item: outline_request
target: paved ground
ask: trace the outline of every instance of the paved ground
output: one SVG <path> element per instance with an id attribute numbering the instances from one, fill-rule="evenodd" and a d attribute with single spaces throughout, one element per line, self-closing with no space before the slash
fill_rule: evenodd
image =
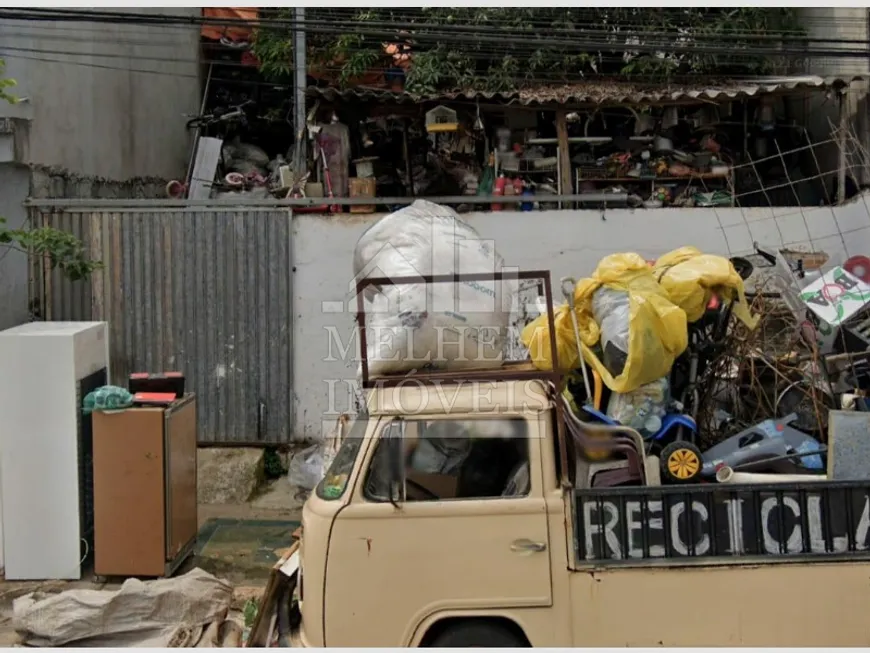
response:
<path id="1" fill-rule="evenodd" d="M 304 498 L 297 495 L 297 489 L 290 486 L 285 477 L 270 483 L 261 490 L 253 500 L 243 504 L 217 505 L 199 505 L 198 514 L 200 527 L 213 518 L 288 521 L 301 521 L 301 508 Z M 8 647 L 19 641 L 11 625 L 12 603 L 14 599 L 34 591 L 57 592 L 73 588 L 106 589 L 117 589 L 121 583 L 118 579 L 105 583 L 95 583 L 89 572 L 81 581 L 0 581 L 0 647 Z M 240 562 L 246 559 L 248 551 L 241 551 L 234 558 L 238 564 L 209 569 L 209 561 L 189 558 L 177 573 L 182 573 L 197 565 L 232 582 L 236 587 L 233 608 L 240 609 L 248 598 L 258 598 L 265 584 L 267 573 L 263 573 L 261 564 L 248 566 Z"/>

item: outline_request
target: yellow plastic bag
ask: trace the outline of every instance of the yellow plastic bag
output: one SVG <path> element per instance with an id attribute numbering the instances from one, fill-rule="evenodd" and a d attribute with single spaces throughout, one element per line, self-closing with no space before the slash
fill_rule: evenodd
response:
<path id="1" fill-rule="evenodd" d="M 585 359 L 600 375 L 604 384 L 614 392 L 629 392 L 668 374 L 676 358 L 686 349 L 688 337 L 686 315 L 682 309 L 672 303 L 665 292 L 654 278 L 652 268 L 636 253 L 610 255 L 601 260 L 592 277 L 578 281 L 574 292 L 575 308 Z M 593 316 L 592 302 L 594 293 L 601 287 L 627 292 L 629 300 L 629 338 L 627 362 L 621 374 L 614 377 L 590 348 L 599 342 L 601 331 Z M 558 308 L 554 317 L 558 364 L 561 369 L 575 369 L 579 364 L 576 341 L 568 306 L 564 305 Z M 548 323 L 545 314 L 527 325 L 521 335 L 522 342 L 529 350 L 533 363 L 540 369 L 552 369 Z"/>
<path id="2" fill-rule="evenodd" d="M 660 285 L 666 292 L 671 301 L 685 311 L 688 322 L 692 323 L 702 317 L 714 291 L 718 292 L 725 300 L 734 302 L 733 315 L 750 328 L 755 328 L 759 317 L 751 315 L 746 298 L 743 281 L 730 261 L 724 257 L 701 253 L 696 247 L 683 247 L 663 255 L 655 263 L 654 274 Z"/>

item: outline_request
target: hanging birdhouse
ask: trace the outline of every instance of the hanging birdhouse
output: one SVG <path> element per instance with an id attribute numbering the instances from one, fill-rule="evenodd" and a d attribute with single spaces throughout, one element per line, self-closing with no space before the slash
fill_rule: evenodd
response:
<path id="1" fill-rule="evenodd" d="M 440 105 L 425 113 L 425 125 L 427 133 L 455 132 L 458 131 L 459 125 L 457 112 L 443 105 Z"/>

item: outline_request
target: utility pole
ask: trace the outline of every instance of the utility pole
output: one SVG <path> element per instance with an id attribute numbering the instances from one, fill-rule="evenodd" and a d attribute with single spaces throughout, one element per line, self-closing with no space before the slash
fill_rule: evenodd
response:
<path id="1" fill-rule="evenodd" d="M 294 127 L 296 134 L 296 142 L 293 165 L 295 171 L 300 175 L 307 163 L 307 153 L 306 149 L 307 141 L 306 110 L 305 100 L 306 96 L 307 74 L 305 16 L 305 8 L 297 7 L 294 11 L 295 24 L 293 32 L 294 50 L 295 79 L 294 116 Z"/>

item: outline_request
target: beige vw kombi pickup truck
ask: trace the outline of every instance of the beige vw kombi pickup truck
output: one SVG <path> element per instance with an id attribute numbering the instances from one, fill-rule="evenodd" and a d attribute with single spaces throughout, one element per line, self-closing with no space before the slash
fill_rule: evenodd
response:
<path id="1" fill-rule="evenodd" d="M 508 364 L 497 370 L 419 375 L 366 382 L 368 415 L 355 421 L 325 476 L 305 504 L 296 588 L 298 609 L 290 639 L 294 646 L 375 647 L 548 646 L 870 646 L 870 482 L 813 482 L 765 485 L 660 485 L 657 462 L 621 428 L 580 424 L 562 398 L 557 374 L 536 371 L 523 364 Z"/>
<path id="2" fill-rule="evenodd" d="M 870 646 L 868 535 L 870 519 L 870 483 L 814 483 L 765 486 L 723 485 L 587 488 L 593 466 L 577 454 L 574 469 L 564 470 L 556 424 L 558 399 L 545 381 L 525 380 L 433 384 L 430 378 L 370 392 L 368 417 L 355 421 L 328 473 L 304 506 L 298 594 L 301 625 L 292 638 L 295 646 Z"/>

